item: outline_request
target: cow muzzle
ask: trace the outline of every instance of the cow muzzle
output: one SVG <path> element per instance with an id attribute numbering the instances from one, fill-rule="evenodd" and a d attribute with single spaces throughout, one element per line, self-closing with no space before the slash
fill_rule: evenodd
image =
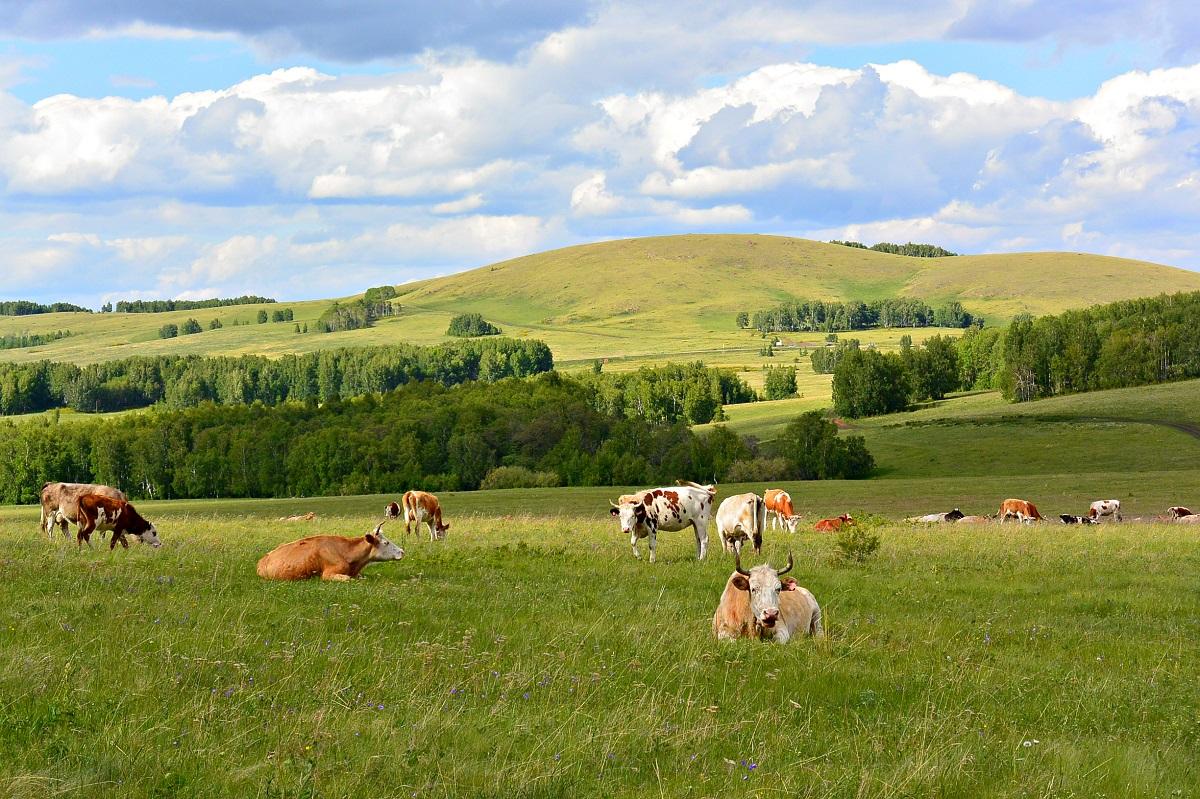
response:
<path id="1" fill-rule="evenodd" d="M 773 628 L 778 620 L 779 614 L 778 609 L 767 609 L 761 614 L 760 622 L 764 627 Z"/>

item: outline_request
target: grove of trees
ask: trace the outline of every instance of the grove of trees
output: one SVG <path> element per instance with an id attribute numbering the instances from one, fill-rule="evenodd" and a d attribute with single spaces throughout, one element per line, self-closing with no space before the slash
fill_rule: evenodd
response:
<path id="1" fill-rule="evenodd" d="M 501 334 L 502 330 L 486 320 L 479 313 L 463 313 L 453 317 L 448 325 L 447 335 L 459 337 L 481 337 Z"/>
<path id="2" fill-rule="evenodd" d="M 799 300 L 783 303 L 773 308 L 756 311 L 752 317 L 752 326 L 764 334 L 775 332 L 832 332 L 858 330 L 880 327 L 926 327 L 931 326 L 964 328 L 974 325 L 982 326 L 982 321 L 966 311 L 958 301 L 949 302 L 935 308 L 922 300 L 910 298 L 895 298 L 883 300 L 838 302 L 815 300 Z"/>
<path id="3" fill-rule="evenodd" d="M 859 242 L 851 241 L 832 240 L 828 243 L 850 247 L 894 254 L 917 257 L 951 257 L 958 255 L 937 245 L 912 243 L 898 244 L 886 242 L 881 242 L 869 247 Z"/>
<path id="4" fill-rule="evenodd" d="M 92 313 L 91 309 L 63 302 L 45 304 L 22 300 L 0 301 L 0 316 L 15 316 L 65 312 L 81 312 Z"/>
<path id="5" fill-rule="evenodd" d="M 73 334 L 68 330 L 60 330 L 46 333 L 25 333 L 0 335 L 0 349 L 15 349 L 40 346 L 68 337 Z"/>
<path id="6" fill-rule="evenodd" d="M 757 397 L 753 390 L 731 370 L 708 367 L 699 362 L 685 364 L 671 364 L 661 367 L 644 367 L 632 372 L 591 372 L 577 376 L 579 380 L 591 390 L 593 407 L 604 413 L 621 418 L 634 417 L 656 422 L 685 421 L 696 425 L 723 419 L 722 405 L 755 401 Z"/>
<path id="7" fill-rule="evenodd" d="M 184 310 L 191 310 L 247 304 L 263 304 L 276 303 L 275 299 L 249 295 L 245 295 L 234 298 L 216 298 L 201 300 L 136 300 L 130 301 L 122 300 L 115 303 L 115 310 L 119 313 L 153 313 Z M 112 306 L 110 302 L 104 306 L 103 311 L 111 312 Z"/>

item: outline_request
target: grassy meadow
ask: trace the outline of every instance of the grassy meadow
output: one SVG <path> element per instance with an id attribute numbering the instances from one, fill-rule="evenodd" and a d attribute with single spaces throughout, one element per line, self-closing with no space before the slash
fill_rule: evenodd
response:
<path id="1" fill-rule="evenodd" d="M 162 549 L 86 550 L 36 533 L 36 508 L 0 509 L 7 575 L 0 628 L 0 795 L 15 797 L 664 796 L 1075 796 L 1196 796 L 1200 690 L 1194 678 L 1200 640 L 1195 531 L 1169 525 L 917 527 L 882 522 L 880 554 L 863 565 L 839 565 L 830 536 L 769 534 L 763 556 L 778 565 L 794 550 L 797 577 L 821 602 L 829 637 L 777 646 L 748 641 L 719 645 L 710 637 L 711 616 L 732 563 L 714 546 L 707 562 L 695 562 L 690 533 L 662 533 L 657 565 L 635 560 L 606 511 L 610 488 L 483 492 L 443 496 L 452 528 L 444 543 L 410 536 L 403 561 L 373 565 L 355 583 L 265 583 L 253 573 L 256 559 L 279 542 L 318 532 L 359 534 L 376 523 L 386 497 L 140 503 L 161 529 Z M 938 490 L 974 491 L 988 507 L 1017 487 L 966 477 L 957 488 L 948 481 L 876 481 L 800 486 L 806 515 L 841 506 L 896 514 L 940 505 Z M 1062 490 L 1075 504 L 1096 492 L 1087 478 L 1043 489 L 1037 500 Z M 1155 509 L 1168 497 L 1163 476 L 1146 476 L 1137 492 Z M 1200 494 L 1200 472 L 1172 475 L 1176 489 Z M 280 523 L 277 514 L 317 510 L 315 523 Z"/>

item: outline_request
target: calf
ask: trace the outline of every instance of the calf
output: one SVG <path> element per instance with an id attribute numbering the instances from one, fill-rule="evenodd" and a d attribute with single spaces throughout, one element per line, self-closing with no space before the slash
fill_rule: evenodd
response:
<path id="1" fill-rule="evenodd" d="M 765 530 L 767 510 L 765 500 L 752 492 L 728 497 L 719 505 L 716 516 L 717 528 L 725 551 L 740 554 L 741 546 L 748 540 L 752 541 L 756 554 L 761 551 L 762 537 Z"/>
<path id="2" fill-rule="evenodd" d="M 1095 501 L 1091 503 L 1087 516 L 1093 520 L 1098 522 L 1103 519 L 1108 518 L 1114 518 L 1117 522 L 1122 521 L 1120 509 L 1120 501 L 1115 499 Z"/>
<path id="3" fill-rule="evenodd" d="M 771 518 L 771 526 L 773 530 L 778 526 L 783 528 L 794 534 L 800 516 L 795 513 L 791 497 L 787 492 L 780 489 L 767 489 L 764 495 L 766 509 Z"/>
<path id="4" fill-rule="evenodd" d="M 997 516 L 1002 524 L 1010 518 L 1014 518 L 1023 523 L 1043 519 L 1035 505 L 1025 500 L 1009 498 L 1003 501 Z"/>
<path id="5" fill-rule="evenodd" d="M 318 576 L 323 580 L 346 581 L 359 576 L 368 563 L 402 559 L 404 551 L 381 534 L 382 522 L 372 532 L 362 537 L 347 537 L 328 535 L 312 536 L 281 545 L 262 557 L 257 565 L 257 574 L 264 579 L 283 580 L 298 580 Z"/>
<path id="6" fill-rule="evenodd" d="M 649 559 L 652 564 L 656 557 L 656 536 L 658 531 L 677 531 L 692 527 L 696 537 L 698 559 L 704 559 L 707 551 L 708 523 L 712 514 L 712 503 L 716 490 L 715 486 L 701 486 L 691 484 L 673 488 L 669 487 L 649 489 L 621 497 L 621 502 L 611 502 L 610 514 L 620 520 L 622 532 L 629 535 L 634 557 L 641 557 L 636 545 L 640 538 L 648 539 Z"/>
<path id="7" fill-rule="evenodd" d="M 438 499 L 435 495 L 422 491 L 409 490 L 403 496 L 401 502 L 405 525 L 405 534 L 410 533 L 410 525 L 416 524 L 418 530 L 422 523 L 427 524 L 431 542 L 444 539 L 451 524 L 442 522 L 442 510 Z"/>
<path id="8" fill-rule="evenodd" d="M 133 505 L 124 500 L 98 494 L 86 494 L 78 498 L 78 522 L 77 545 L 87 542 L 91 547 L 90 534 L 96 530 L 111 531 L 110 551 L 120 542 L 124 548 L 128 548 L 127 534 L 155 548 L 161 547 L 155 526 L 140 516 Z"/>
<path id="9" fill-rule="evenodd" d="M 41 528 L 52 538 L 55 525 L 59 527 L 63 536 L 67 536 L 68 522 L 79 525 L 79 513 L 78 504 L 81 497 L 88 494 L 107 496 L 114 499 L 127 500 L 127 496 L 121 490 L 104 485 L 55 482 L 48 482 L 43 485 L 41 492 Z"/>
<path id="10" fill-rule="evenodd" d="M 854 519 L 848 514 L 841 514 L 840 516 L 823 519 L 819 521 L 814 525 L 814 529 L 819 532 L 834 532 L 839 530 L 844 526 L 850 526 L 855 524 Z"/>
<path id="11" fill-rule="evenodd" d="M 712 623 L 713 634 L 719 640 L 733 640 L 744 637 L 787 643 L 798 631 L 817 637 L 823 636 L 821 610 L 811 592 L 797 585 L 794 579 L 781 580 L 780 577 L 792 569 L 794 562 L 790 552 L 787 566 L 778 572 L 766 563 L 747 571 L 740 566 L 740 553 L 735 555 L 735 571 L 728 578 Z"/>
<path id="12" fill-rule="evenodd" d="M 1063 524 L 1082 524 L 1089 525 L 1098 523 L 1092 516 L 1081 516 L 1066 514 L 1060 514 L 1060 519 Z"/>

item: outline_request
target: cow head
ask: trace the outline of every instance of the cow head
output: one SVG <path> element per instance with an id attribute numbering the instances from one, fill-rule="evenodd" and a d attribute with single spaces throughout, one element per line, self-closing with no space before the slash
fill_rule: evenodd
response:
<path id="1" fill-rule="evenodd" d="M 790 533 L 795 533 L 800 519 L 800 514 L 794 514 L 792 515 L 783 517 L 782 522 L 786 530 Z"/>
<path id="2" fill-rule="evenodd" d="M 839 516 L 842 521 L 844 525 L 851 525 L 855 524 L 855 521 L 851 515 L 847 514 L 843 514 Z"/>
<path id="3" fill-rule="evenodd" d="M 436 536 L 439 540 L 446 538 L 446 534 L 450 527 L 450 523 L 443 523 L 439 521 L 435 524 Z"/>
<path id="4" fill-rule="evenodd" d="M 381 561 L 398 560 L 404 557 L 404 550 L 400 547 L 382 535 L 381 530 L 383 523 L 379 523 L 373 532 L 366 535 L 365 540 L 372 548 L 370 561 Z"/>
<path id="5" fill-rule="evenodd" d="M 759 565 L 748 571 L 742 568 L 740 562 L 740 552 L 735 555 L 735 574 L 732 578 L 731 583 L 737 590 L 748 591 L 750 595 L 750 610 L 759 633 L 772 635 L 780 614 L 779 599 L 780 592 L 784 590 L 796 590 L 796 581 L 791 579 L 781 582 L 780 577 L 790 571 L 794 564 L 793 555 L 789 552 L 788 564 L 783 570 L 777 571 L 768 564 Z"/>
<path id="6" fill-rule="evenodd" d="M 965 516 L 958 507 L 953 509 L 953 510 L 945 514 L 945 521 L 955 521 L 964 517 Z"/>
<path id="7" fill-rule="evenodd" d="M 142 543 L 155 548 L 161 547 L 161 541 L 158 536 L 156 528 L 153 523 L 147 523 L 146 528 L 139 532 L 129 532 Z"/>
<path id="8" fill-rule="evenodd" d="M 388 504 L 385 509 L 385 516 L 389 519 L 394 519 L 400 517 L 401 511 L 399 504 L 393 501 Z"/>
<path id="9" fill-rule="evenodd" d="M 610 515 L 619 518 L 622 532 L 628 535 L 646 523 L 648 518 L 646 506 L 641 502 L 635 501 L 618 503 L 611 503 Z"/>

